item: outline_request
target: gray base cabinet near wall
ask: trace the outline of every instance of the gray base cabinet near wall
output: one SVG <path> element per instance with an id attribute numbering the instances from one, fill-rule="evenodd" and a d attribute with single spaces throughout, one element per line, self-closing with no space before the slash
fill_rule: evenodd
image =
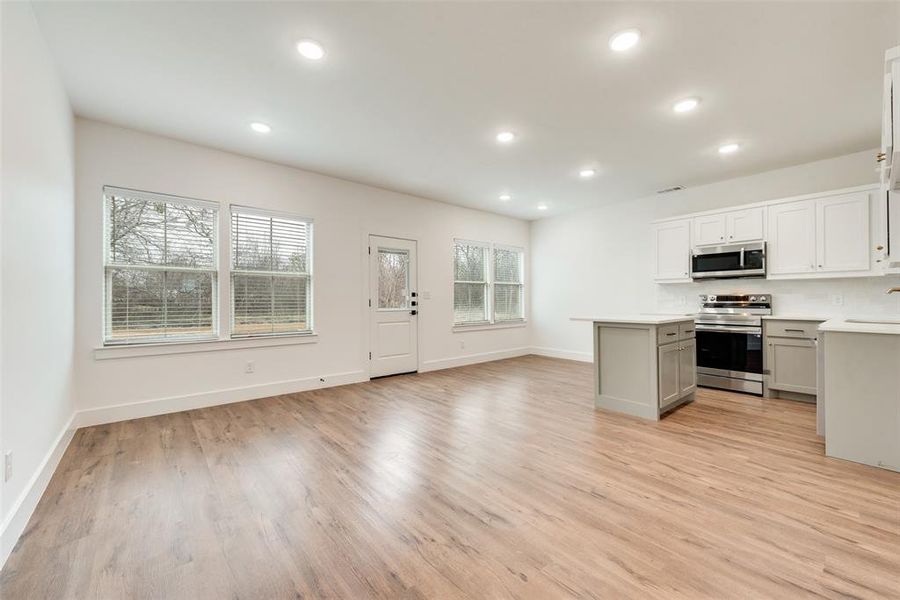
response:
<path id="1" fill-rule="evenodd" d="M 662 414 L 693 399 L 696 388 L 696 345 L 693 319 L 686 317 L 640 315 L 633 317 L 598 317 L 572 318 L 577 321 L 591 321 L 594 346 L 594 369 L 595 407 L 654 420 L 658 420 Z"/>
<path id="2" fill-rule="evenodd" d="M 770 397 L 778 397 L 815 402 L 817 393 L 817 327 L 823 320 L 792 320 L 771 318 L 764 321 L 764 340 L 765 396 Z"/>

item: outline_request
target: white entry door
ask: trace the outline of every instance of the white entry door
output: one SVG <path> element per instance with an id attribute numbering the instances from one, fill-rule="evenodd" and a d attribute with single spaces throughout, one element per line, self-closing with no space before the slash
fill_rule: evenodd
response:
<path id="1" fill-rule="evenodd" d="M 416 371 L 418 366 L 417 335 L 417 316 L 418 310 L 416 241 L 369 235 L 370 297 L 370 342 L 371 346 L 370 361 L 370 376 L 375 377 Z"/>

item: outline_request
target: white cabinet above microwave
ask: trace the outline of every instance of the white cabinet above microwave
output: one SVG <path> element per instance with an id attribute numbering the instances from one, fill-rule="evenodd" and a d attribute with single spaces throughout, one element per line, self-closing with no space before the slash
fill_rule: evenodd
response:
<path id="1" fill-rule="evenodd" d="M 703 215 L 692 218 L 693 240 L 695 246 L 709 246 L 763 240 L 765 236 L 765 207 L 755 207 L 744 209 Z"/>

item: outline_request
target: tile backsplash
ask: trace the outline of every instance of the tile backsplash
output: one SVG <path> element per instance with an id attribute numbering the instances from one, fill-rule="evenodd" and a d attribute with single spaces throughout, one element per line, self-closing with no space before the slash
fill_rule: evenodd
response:
<path id="1" fill-rule="evenodd" d="M 662 313 L 677 312 L 692 312 L 698 307 L 700 294 L 757 293 L 772 294 L 774 315 L 803 315 L 828 317 L 889 315 L 900 316 L 900 294 L 886 294 L 888 288 L 900 285 L 900 274 L 883 277 L 803 280 L 780 280 L 748 279 L 718 280 L 690 283 L 657 285 L 657 310 Z"/>

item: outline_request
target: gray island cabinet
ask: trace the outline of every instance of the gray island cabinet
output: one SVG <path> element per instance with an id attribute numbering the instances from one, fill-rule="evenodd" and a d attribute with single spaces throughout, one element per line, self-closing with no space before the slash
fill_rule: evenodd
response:
<path id="1" fill-rule="evenodd" d="M 658 421 L 662 414 L 693 399 L 696 388 L 696 344 L 693 318 L 681 316 L 638 315 L 607 317 L 576 317 L 571 320 L 592 322 L 594 354 L 594 391 L 596 408 L 618 412 Z"/>

